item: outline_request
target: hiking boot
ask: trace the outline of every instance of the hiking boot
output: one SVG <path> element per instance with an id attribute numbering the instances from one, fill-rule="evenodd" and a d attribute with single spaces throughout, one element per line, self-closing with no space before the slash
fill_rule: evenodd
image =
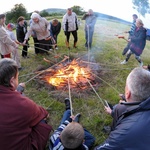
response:
<path id="1" fill-rule="evenodd" d="M 126 64 L 128 62 L 125 60 L 120 63 L 121 64 Z"/>
<path id="2" fill-rule="evenodd" d="M 66 110 L 70 109 L 70 102 L 69 98 L 65 98 L 65 102 Z"/>

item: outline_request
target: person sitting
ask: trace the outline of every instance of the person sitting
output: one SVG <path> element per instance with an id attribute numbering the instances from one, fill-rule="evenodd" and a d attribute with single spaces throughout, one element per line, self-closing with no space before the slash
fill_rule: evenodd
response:
<path id="1" fill-rule="evenodd" d="M 71 116 L 70 103 L 70 101 L 67 97 L 65 100 L 66 109 L 63 115 L 63 117 L 61 121 L 60 125 L 57 130 L 56 129 L 54 133 L 50 138 L 50 142 L 49 149 L 52 150 L 61 150 L 70 149 L 75 150 L 79 149 L 83 150 L 87 149 L 86 150 L 90 149 L 93 145 L 95 141 L 95 140 L 94 136 L 89 133 L 86 129 L 81 126 L 81 124 L 79 124 L 79 120 L 80 114 L 78 114 L 75 116 Z"/>
<path id="2" fill-rule="evenodd" d="M 150 134 L 149 123 L 150 125 L 150 118 L 149 120 L 150 112 L 150 72 L 145 69 L 141 67 L 137 67 L 132 70 L 128 76 L 126 80 L 125 93 L 126 102 L 125 102 L 121 105 L 128 105 L 128 106 L 124 112 L 120 115 L 116 123 L 114 130 L 110 132 L 109 137 L 105 140 L 103 144 L 101 144 L 98 146 L 96 146 L 94 150 L 108 150 L 112 149 L 117 150 L 127 149 L 132 150 L 137 149 L 135 150 L 140 150 L 144 149 L 145 150 L 149 150 L 149 148 L 150 138 L 148 138 Z"/>
<path id="3" fill-rule="evenodd" d="M 50 132 L 52 128 L 51 126 L 46 123 L 46 119 L 47 119 L 49 115 L 47 111 L 42 107 L 38 105 L 32 100 L 22 95 L 24 84 L 19 84 L 20 87 L 21 85 L 21 89 L 17 89 L 18 83 L 18 67 L 16 63 L 13 59 L 8 58 L 4 58 L 0 60 L 0 122 L 1 120 L 0 129 L 0 149 L 5 150 L 43 150 L 47 144 Z"/>

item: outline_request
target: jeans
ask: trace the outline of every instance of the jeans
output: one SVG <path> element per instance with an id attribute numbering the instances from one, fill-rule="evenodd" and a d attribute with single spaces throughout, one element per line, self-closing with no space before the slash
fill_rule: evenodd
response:
<path id="1" fill-rule="evenodd" d="M 84 137 L 85 135 L 84 140 L 85 140 L 84 143 L 88 148 L 91 148 L 93 145 L 95 141 L 95 140 L 94 136 L 90 133 L 89 134 L 89 130 L 88 132 L 84 127 Z M 65 111 L 62 118 L 61 123 L 61 124 L 65 122 L 65 120 L 67 120 L 71 122 L 73 120 L 69 117 L 71 116 L 71 112 L 69 108 L 68 110 Z M 76 116 L 75 122 L 79 121 L 78 120 L 78 119 Z"/>

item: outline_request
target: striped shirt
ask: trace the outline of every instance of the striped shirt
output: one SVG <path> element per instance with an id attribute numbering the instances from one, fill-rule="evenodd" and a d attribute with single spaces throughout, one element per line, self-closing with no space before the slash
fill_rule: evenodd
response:
<path id="1" fill-rule="evenodd" d="M 53 135 L 50 137 L 50 141 L 49 150 L 64 150 L 64 146 L 62 144 L 60 139 L 60 135 L 61 133 L 64 129 L 69 123 L 70 123 L 67 119 L 64 123 L 59 126 L 57 130 L 55 130 Z M 87 146 L 83 144 L 82 147 L 83 145 L 83 150 L 88 150 L 88 147 Z"/>

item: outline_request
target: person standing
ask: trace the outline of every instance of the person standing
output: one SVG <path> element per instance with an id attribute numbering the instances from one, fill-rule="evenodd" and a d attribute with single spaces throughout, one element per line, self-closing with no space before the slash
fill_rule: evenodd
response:
<path id="1" fill-rule="evenodd" d="M 17 19 L 17 23 L 16 32 L 17 40 L 21 43 L 25 42 L 24 41 L 25 35 L 27 32 L 27 22 L 26 22 L 24 17 L 22 16 L 21 16 Z M 22 51 L 22 57 L 25 58 L 30 58 L 26 55 L 28 55 L 28 49 L 29 43 L 28 42 L 29 38 L 26 42 L 27 43 L 24 43 Z"/>
<path id="2" fill-rule="evenodd" d="M 134 32 L 136 28 L 136 19 L 139 17 L 135 14 L 132 15 L 133 20 L 132 25 L 130 31 L 126 31 L 125 33 L 129 33 L 128 40 L 129 40 L 132 35 L 133 37 Z M 125 55 L 129 49 L 130 48 L 130 44 L 132 43 L 128 42 L 122 53 L 122 55 Z"/>
<path id="3" fill-rule="evenodd" d="M 72 33 L 74 40 L 73 47 L 76 48 L 77 48 L 78 34 L 77 36 L 78 24 L 78 20 L 77 16 L 75 12 L 72 12 L 72 8 L 68 8 L 67 11 L 67 13 L 63 16 L 62 23 L 62 27 L 64 31 L 66 38 L 66 42 L 65 40 L 67 48 L 70 49 L 69 42 L 71 32 Z"/>
<path id="4" fill-rule="evenodd" d="M 54 38 L 55 42 L 55 49 L 58 49 L 57 44 L 57 37 L 61 30 L 61 24 L 57 19 L 53 19 L 50 23 L 50 35 Z"/>
<path id="5" fill-rule="evenodd" d="M 36 32 L 34 31 L 33 30 L 31 35 L 33 39 L 34 44 L 35 54 L 38 54 L 39 52 L 39 42 L 37 38 Z M 36 10 L 34 12 L 40 15 L 40 12 Z M 32 19 L 30 19 L 29 23 L 31 26 L 32 20 Z"/>
<path id="6" fill-rule="evenodd" d="M 126 80 L 125 90 L 125 94 L 126 102 L 122 103 L 126 108 L 126 110 L 122 112 L 117 120 L 116 125 L 116 126 L 113 131 L 110 132 L 110 134 L 107 139 L 103 143 L 96 147 L 95 148 L 94 150 L 149 150 L 150 137 L 149 139 L 150 131 L 149 125 L 150 123 L 149 115 L 150 117 L 150 73 L 148 70 L 144 69 L 141 67 L 137 67 L 132 70 L 128 76 Z"/>
<path id="7" fill-rule="evenodd" d="M 24 43 L 26 42 L 31 35 L 33 31 L 36 32 L 36 35 L 39 42 L 39 53 L 43 54 L 44 53 L 48 54 L 48 52 L 50 48 L 50 38 L 51 40 L 50 31 L 50 24 L 46 19 L 42 17 L 38 14 L 34 12 L 33 12 L 31 16 L 32 22 L 30 25 L 30 27 L 27 33 L 26 34 L 24 39 Z"/>
<path id="8" fill-rule="evenodd" d="M 5 19 L 5 14 L 0 14 L 0 48 L 1 58 L 11 58 L 11 52 L 14 51 L 15 51 L 15 48 L 16 50 L 18 45 L 14 42 L 16 41 L 11 40 L 11 39 L 8 34 L 5 28 L 5 21 L 6 17 Z"/>
<path id="9" fill-rule="evenodd" d="M 47 123 L 47 119 L 49 116 L 48 112 L 42 107 L 38 105 L 32 100 L 23 95 L 15 89 L 18 87 L 18 67 L 16 63 L 13 59 L 5 58 L 0 60 L 0 118 L 1 122 L 0 127 L 0 148 L 3 150 L 10 150 L 8 149 L 15 150 L 43 150 L 46 146 L 52 127 L 48 124 Z M 23 84 L 19 84 L 22 88 L 23 88 Z"/>
<path id="10" fill-rule="evenodd" d="M 85 37 L 86 41 L 85 46 L 86 48 L 90 48 L 91 50 L 93 37 L 94 29 L 96 22 L 97 19 L 92 9 L 89 9 L 87 13 L 83 15 L 82 20 L 85 20 Z"/>
<path id="11" fill-rule="evenodd" d="M 7 26 L 7 32 L 11 39 L 17 43 L 17 44 L 21 45 L 22 44 L 18 41 L 17 40 L 13 31 L 14 27 L 15 26 L 11 23 L 10 22 Z M 12 59 L 15 60 L 18 66 L 18 69 L 21 70 L 22 69 L 19 55 L 18 50 L 19 49 L 14 49 L 14 51 L 12 51 Z"/>
<path id="12" fill-rule="evenodd" d="M 130 42 L 129 50 L 130 49 L 128 52 L 125 60 L 120 63 L 122 64 L 126 64 L 128 61 L 131 55 L 134 54 L 135 56 L 135 57 L 140 64 L 140 66 L 143 66 L 143 63 L 140 57 L 140 56 L 142 53 L 145 47 L 146 43 L 146 29 L 143 27 L 144 25 L 141 19 L 136 19 L 136 28 L 132 36 L 129 37 L 131 38 L 127 41 Z"/>

